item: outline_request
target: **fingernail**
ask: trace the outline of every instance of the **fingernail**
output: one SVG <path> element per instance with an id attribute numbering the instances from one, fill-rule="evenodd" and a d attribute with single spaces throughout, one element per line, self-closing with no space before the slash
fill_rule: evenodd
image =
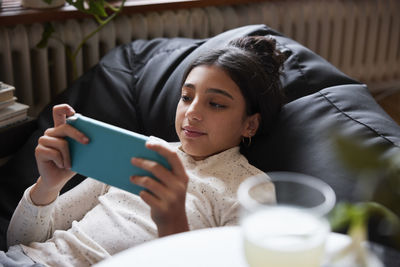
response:
<path id="1" fill-rule="evenodd" d="M 146 145 L 153 145 L 157 144 L 157 142 L 153 140 L 150 139 L 146 141 Z"/>
<path id="2" fill-rule="evenodd" d="M 146 144 L 153 145 L 161 143 L 159 142 L 161 141 L 156 138 L 152 136 L 150 136 L 148 140 L 147 139 Z"/>

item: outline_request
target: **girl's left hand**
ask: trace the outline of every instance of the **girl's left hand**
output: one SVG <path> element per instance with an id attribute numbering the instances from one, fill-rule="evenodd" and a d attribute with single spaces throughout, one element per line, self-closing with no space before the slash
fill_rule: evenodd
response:
<path id="1" fill-rule="evenodd" d="M 145 188 L 150 191 L 142 190 L 139 196 L 151 207 L 151 217 L 156 224 L 158 229 L 158 233 L 160 237 L 189 230 L 185 207 L 185 203 L 188 180 L 188 176 L 176 152 L 169 148 L 159 143 L 147 142 L 146 147 L 159 153 L 167 159 L 172 169 L 170 171 L 156 162 L 139 158 L 132 158 L 131 163 L 136 166 L 152 173 L 159 181 L 147 176 L 132 176 L 131 181 L 136 184 Z"/>

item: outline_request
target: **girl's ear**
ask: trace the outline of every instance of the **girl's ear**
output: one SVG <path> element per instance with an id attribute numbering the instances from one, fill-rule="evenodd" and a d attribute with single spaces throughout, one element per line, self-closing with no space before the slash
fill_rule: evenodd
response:
<path id="1" fill-rule="evenodd" d="M 256 113 L 252 115 L 247 117 L 245 127 L 242 134 L 243 137 L 251 137 L 255 135 L 259 127 L 261 121 L 261 117 L 260 113 Z"/>

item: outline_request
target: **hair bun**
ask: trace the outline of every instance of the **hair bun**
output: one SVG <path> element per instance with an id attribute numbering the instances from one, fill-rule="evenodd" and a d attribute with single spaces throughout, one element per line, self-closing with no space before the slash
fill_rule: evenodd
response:
<path id="1" fill-rule="evenodd" d="M 287 58 L 285 54 L 284 54 L 276 48 L 276 41 L 271 38 L 263 36 L 247 36 L 232 41 L 228 44 L 230 45 L 255 54 L 259 56 L 260 62 L 263 66 L 266 72 L 271 76 L 278 79 L 282 69 L 283 69 L 283 64 Z"/>

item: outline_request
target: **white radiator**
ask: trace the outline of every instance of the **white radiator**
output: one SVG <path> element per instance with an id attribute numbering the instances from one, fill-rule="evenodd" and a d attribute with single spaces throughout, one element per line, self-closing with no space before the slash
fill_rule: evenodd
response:
<path id="1" fill-rule="evenodd" d="M 265 24 L 300 42 L 325 58 L 347 74 L 367 84 L 373 92 L 394 87 L 400 88 L 400 0 L 334 0 L 284 1 L 280 0 L 234 6 L 227 6 L 187 9 L 120 16 L 90 40 L 78 57 L 78 75 L 82 74 L 97 62 L 109 50 L 119 44 L 127 43 L 135 39 L 148 39 L 156 37 L 189 37 L 200 38 L 213 36 L 226 30 L 247 24 Z M 38 23 L 33 25 L 18 25 L 11 27 L 0 27 L 0 81 L 15 85 L 18 100 L 31 106 L 30 114 L 34 116 L 57 94 L 66 88 L 72 79 L 71 68 L 65 56 L 64 48 L 59 42 L 51 41 L 47 49 L 35 49 L 44 27 Z M 73 48 L 83 35 L 96 27 L 92 20 L 70 20 L 65 22 L 55 24 L 57 32 L 62 34 L 62 40 Z"/>

